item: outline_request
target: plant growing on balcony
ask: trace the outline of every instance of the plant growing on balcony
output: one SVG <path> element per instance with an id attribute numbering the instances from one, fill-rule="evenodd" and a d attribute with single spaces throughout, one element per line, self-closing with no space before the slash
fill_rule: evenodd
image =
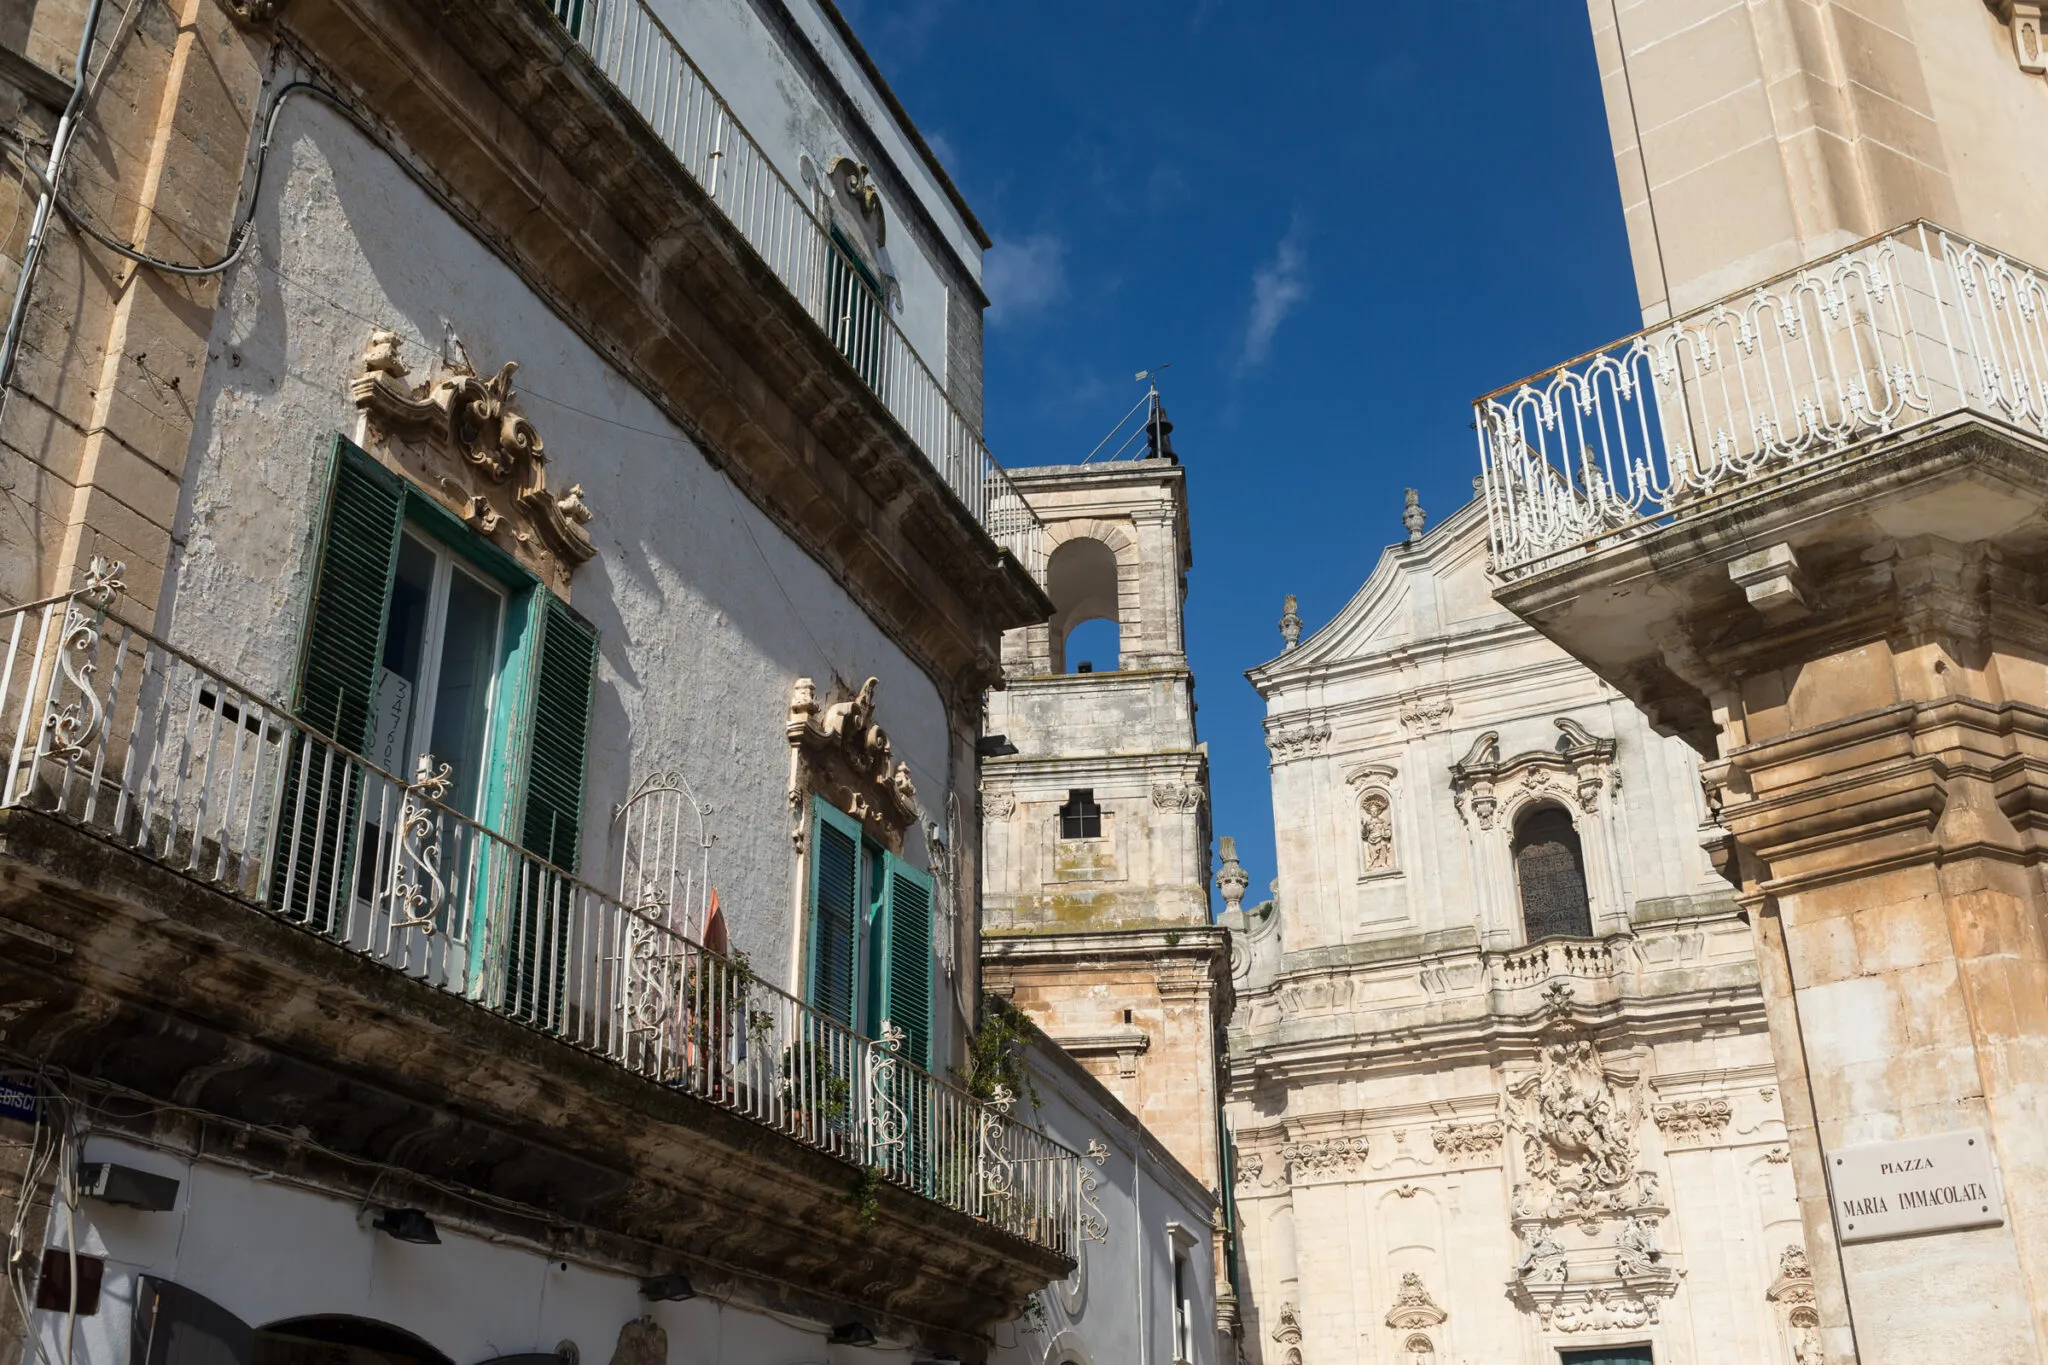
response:
<path id="1" fill-rule="evenodd" d="M 1041 1101 L 1024 1058 L 1028 1025 L 1025 1016 L 1006 1000 L 997 996 L 985 996 L 980 1021 L 970 1039 L 966 1072 L 955 1072 L 971 1095 L 985 1104 L 1002 1091 L 1027 1099 L 1035 1110 Z"/>

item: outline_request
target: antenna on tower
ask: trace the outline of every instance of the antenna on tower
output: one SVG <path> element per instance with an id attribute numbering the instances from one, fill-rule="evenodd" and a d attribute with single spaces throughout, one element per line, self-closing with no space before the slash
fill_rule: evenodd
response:
<path id="1" fill-rule="evenodd" d="M 1165 415 L 1157 383 L 1157 376 L 1172 364 L 1167 362 L 1136 373 L 1133 380 L 1147 384 L 1147 390 L 1120 419 L 1081 463 L 1090 463 L 1113 441 L 1123 438 L 1105 459 L 1110 462 L 1123 458 L 1143 434 L 1146 443 L 1143 458 L 1161 457 L 1161 444 L 1172 429 L 1172 423 Z M 1178 463 L 1169 442 L 1166 442 L 1163 456 Z M 1127 427 L 1142 408 L 1146 414 L 1135 427 Z"/>

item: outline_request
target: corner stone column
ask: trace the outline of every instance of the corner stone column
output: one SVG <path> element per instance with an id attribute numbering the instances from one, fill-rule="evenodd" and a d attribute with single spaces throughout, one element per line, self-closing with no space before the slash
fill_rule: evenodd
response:
<path id="1" fill-rule="evenodd" d="M 1681 734 L 1712 759 L 1703 769 L 1735 847 L 1734 875 L 1754 927 L 1828 1362 L 1900 1365 L 1940 1357 L 2011 1361 L 2048 1359 L 2048 893 L 2048 578 L 2048 447 L 2007 427 L 1969 420 L 1837 463 L 1826 475 L 1699 513 L 1505 585 L 1496 596 L 1629 695 L 1662 731 Z M 2005 1199 L 2000 1226 L 1840 1245 L 1826 1175 L 1839 1148 L 1974 1129 L 1988 1132 Z"/>

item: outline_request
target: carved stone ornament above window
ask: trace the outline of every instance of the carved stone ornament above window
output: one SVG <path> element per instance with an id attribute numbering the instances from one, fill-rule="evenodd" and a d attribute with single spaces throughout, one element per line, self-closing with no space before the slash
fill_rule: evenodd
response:
<path id="1" fill-rule="evenodd" d="M 1385 1317 L 1386 1326 L 1400 1330 L 1422 1329 L 1436 1326 L 1445 1321 L 1448 1315 L 1436 1302 L 1427 1290 L 1419 1274 L 1413 1271 L 1404 1273 L 1398 1287 L 1394 1304 Z"/>
<path id="2" fill-rule="evenodd" d="M 350 394 L 366 418 L 365 446 L 440 500 L 477 531 L 501 543 L 556 590 L 565 594 L 571 571 L 597 553 L 586 527 L 594 519 L 579 483 L 558 494 L 548 488 L 542 439 L 521 411 L 511 383 L 518 363 L 508 361 L 490 379 L 481 378 L 466 360 L 441 364 L 435 378 L 409 386 L 398 334 L 380 328 L 371 334 Z"/>
<path id="3" fill-rule="evenodd" d="M 814 794 L 858 820 L 892 852 L 901 853 L 904 832 L 915 824 L 918 814 L 916 791 L 907 765 L 894 760 L 888 735 L 874 720 L 878 679 L 870 677 L 853 694 L 819 706 L 812 678 L 798 678 L 792 690 L 786 732 L 793 753 L 789 798 L 793 814 L 805 811 L 808 798 Z"/>
<path id="4" fill-rule="evenodd" d="M 1553 721 L 1561 735 L 1555 748 L 1521 753 L 1503 760 L 1497 731 L 1486 731 L 1476 738 L 1463 760 L 1451 767 L 1451 783 L 1458 810 L 1482 829 L 1493 829 L 1504 803 L 1510 807 L 1547 796 L 1591 814 L 1600 808 L 1602 796 L 1619 787 L 1619 772 L 1614 766 L 1615 741 L 1594 735 L 1576 721 L 1561 716 Z"/>
<path id="5" fill-rule="evenodd" d="M 2015 60 L 2022 71 L 2035 74 L 2048 73 L 2048 46 L 2043 37 L 2044 15 L 2048 15 L 2048 5 L 2035 0 L 1987 0 L 1987 5 L 2009 29 Z"/>

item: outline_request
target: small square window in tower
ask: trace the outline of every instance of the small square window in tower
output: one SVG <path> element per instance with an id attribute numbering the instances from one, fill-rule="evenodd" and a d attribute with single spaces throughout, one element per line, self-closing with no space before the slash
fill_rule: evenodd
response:
<path id="1" fill-rule="evenodd" d="M 1060 808 L 1060 836 L 1062 840 L 1096 839 L 1102 837 L 1102 810 L 1095 802 L 1092 789 L 1072 789 L 1066 804 Z"/>

